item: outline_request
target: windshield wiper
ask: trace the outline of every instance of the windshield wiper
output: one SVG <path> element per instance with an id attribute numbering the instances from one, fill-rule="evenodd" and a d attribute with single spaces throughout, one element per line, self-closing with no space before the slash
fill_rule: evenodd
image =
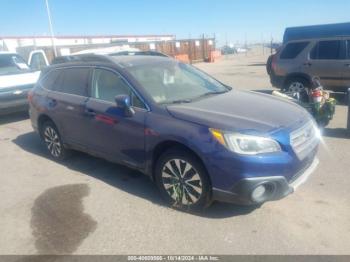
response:
<path id="1" fill-rule="evenodd" d="M 222 94 L 231 91 L 229 90 L 226 90 L 222 91 L 211 91 L 203 94 L 199 96 L 192 99 L 181 99 L 169 101 L 167 101 L 161 104 L 173 104 L 188 103 L 192 102 L 193 99 L 196 99 L 212 95 L 218 94 Z"/>
<path id="2" fill-rule="evenodd" d="M 177 99 L 179 100 L 175 100 L 164 102 L 164 104 L 176 104 L 185 103 L 189 103 L 193 101 L 190 99 Z"/>
<path id="3" fill-rule="evenodd" d="M 196 98 L 200 98 L 212 95 L 218 94 L 222 94 L 227 92 L 230 90 L 226 90 L 222 91 L 213 91 L 207 92 L 203 94 Z"/>

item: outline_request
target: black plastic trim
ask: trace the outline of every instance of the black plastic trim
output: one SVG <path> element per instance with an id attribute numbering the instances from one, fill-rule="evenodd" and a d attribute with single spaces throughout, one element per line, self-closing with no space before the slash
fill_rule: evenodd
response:
<path id="1" fill-rule="evenodd" d="M 274 176 L 272 177 L 267 177 L 247 178 L 243 179 L 236 183 L 232 189 L 228 191 L 226 191 L 215 188 L 212 189 L 213 193 L 213 199 L 218 201 L 225 202 L 247 205 L 251 205 L 258 204 L 268 201 L 272 201 L 281 199 L 290 194 L 294 191 L 292 187 L 290 187 L 287 181 L 284 177 L 280 176 Z M 268 185 L 269 188 L 273 188 L 273 190 L 257 201 L 251 198 L 251 194 L 254 189 L 258 186 L 263 184 Z"/>

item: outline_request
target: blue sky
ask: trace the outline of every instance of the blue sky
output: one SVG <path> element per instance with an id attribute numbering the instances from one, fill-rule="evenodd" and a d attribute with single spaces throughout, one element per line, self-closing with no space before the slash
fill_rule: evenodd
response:
<path id="1" fill-rule="evenodd" d="M 197 37 L 203 33 L 210 36 L 216 35 L 220 43 L 230 42 L 235 43 L 243 43 L 246 37 L 248 42 L 270 40 L 271 34 L 275 40 L 282 40 L 284 27 L 291 26 L 326 23 L 350 22 L 350 1 L 346 0 L 264 0 L 171 0 L 49 0 L 53 22 L 54 32 L 58 35 L 78 35 L 87 34 L 91 35 L 112 34 L 175 34 L 178 38 Z M 0 0 L 0 35 L 49 35 L 48 22 L 45 9 L 45 0 Z"/>

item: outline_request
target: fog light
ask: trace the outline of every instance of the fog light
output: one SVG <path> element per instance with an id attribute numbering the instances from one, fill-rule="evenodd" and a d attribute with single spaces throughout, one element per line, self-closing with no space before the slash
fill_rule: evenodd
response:
<path id="1" fill-rule="evenodd" d="M 260 185 L 256 187 L 253 191 L 251 195 L 251 196 L 253 200 L 259 202 L 257 201 L 261 201 L 266 191 L 266 189 L 265 185 Z"/>

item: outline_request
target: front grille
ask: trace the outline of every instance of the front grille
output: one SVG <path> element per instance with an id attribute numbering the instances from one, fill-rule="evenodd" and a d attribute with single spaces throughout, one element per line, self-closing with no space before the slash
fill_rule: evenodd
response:
<path id="1" fill-rule="evenodd" d="M 317 153 L 316 148 L 309 154 L 310 155 L 303 160 L 303 165 L 304 165 L 301 169 L 297 171 L 297 173 L 292 176 L 288 181 L 289 184 L 293 183 L 296 180 L 302 175 L 303 175 L 306 170 L 312 165 L 315 159 L 316 153 Z"/>
<path id="2" fill-rule="evenodd" d="M 302 160 L 310 154 L 315 148 L 318 144 L 319 143 L 319 139 L 316 133 L 316 128 L 315 124 L 311 121 L 309 121 L 309 122 L 300 128 L 294 131 L 290 134 L 290 143 L 295 153 L 299 159 L 300 160 Z"/>

